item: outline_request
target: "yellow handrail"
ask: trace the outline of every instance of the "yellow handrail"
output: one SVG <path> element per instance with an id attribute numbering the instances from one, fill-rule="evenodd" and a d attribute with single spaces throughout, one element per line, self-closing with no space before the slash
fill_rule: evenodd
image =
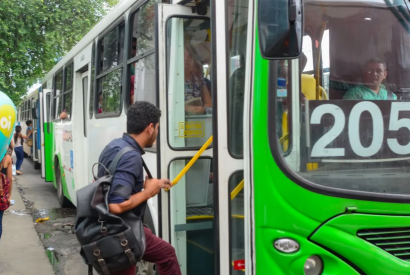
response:
<path id="1" fill-rule="evenodd" d="M 212 142 L 213 140 L 213 136 L 211 136 L 207 141 L 194 156 L 189 162 L 182 170 L 172 182 L 172 186 L 173 186 L 179 182 L 179 181 L 186 173 L 196 161 L 208 147 Z M 167 191 L 170 189 L 164 189 Z"/>
<path id="2" fill-rule="evenodd" d="M 231 193 L 231 200 L 233 200 L 239 193 L 244 187 L 244 180 L 242 180 L 235 188 Z"/>

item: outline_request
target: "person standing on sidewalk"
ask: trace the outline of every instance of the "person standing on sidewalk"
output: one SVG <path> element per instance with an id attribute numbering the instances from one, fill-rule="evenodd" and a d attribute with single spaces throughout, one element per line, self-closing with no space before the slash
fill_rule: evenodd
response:
<path id="1" fill-rule="evenodd" d="M 0 238 L 1 240 L 2 232 L 2 223 L 4 212 L 4 211 L 10 207 L 11 189 L 12 188 L 11 183 L 7 178 L 1 171 L 0 174 Z"/>
<path id="2" fill-rule="evenodd" d="M 22 139 L 26 139 L 29 138 L 21 133 L 22 129 L 22 128 L 19 124 L 15 129 L 14 138 L 13 136 L 15 147 L 14 145 L 14 150 L 17 158 L 16 165 L 16 172 L 18 175 L 22 175 L 20 169 L 24 159 L 24 153 L 23 146 L 24 140 Z"/>
<path id="3" fill-rule="evenodd" d="M 137 216 L 141 216 L 142 212 L 143 206 L 149 198 L 156 196 L 162 188 L 168 188 L 173 187 L 168 179 L 146 179 L 144 182 L 143 173 L 142 156 L 144 152 L 143 148 L 147 148 L 152 147 L 157 137 L 161 112 L 157 107 L 150 103 L 145 101 L 140 101 L 131 105 L 127 113 L 127 133 L 124 133 L 122 137 L 111 141 L 104 149 L 100 156 L 99 161 L 98 177 L 104 176 L 105 170 L 103 166 L 109 167 L 116 154 L 124 147 L 131 146 L 135 149 L 124 154 L 118 163 L 112 182 L 108 199 L 109 207 L 110 212 L 117 215 L 129 211 L 133 211 Z M 146 240 L 146 249 L 142 259 L 148 262 L 155 263 L 158 271 L 160 275 L 180 275 L 181 273 L 175 250 L 171 245 L 153 234 L 150 229 L 144 227 L 144 231 Z M 134 275 L 136 271 L 135 266 L 114 275 Z"/>

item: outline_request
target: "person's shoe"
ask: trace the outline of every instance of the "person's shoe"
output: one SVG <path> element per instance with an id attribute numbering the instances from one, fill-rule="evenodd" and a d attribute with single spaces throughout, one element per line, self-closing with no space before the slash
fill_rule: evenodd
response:
<path id="1" fill-rule="evenodd" d="M 16 173 L 18 175 L 22 175 L 22 173 L 21 172 L 17 170 Z"/>

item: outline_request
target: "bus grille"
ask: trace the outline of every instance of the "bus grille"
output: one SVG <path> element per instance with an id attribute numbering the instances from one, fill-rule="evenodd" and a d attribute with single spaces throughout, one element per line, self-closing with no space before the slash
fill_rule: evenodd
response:
<path id="1" fill-rule="evenodd" d="M 389 228 L 387 229 L 365 229 L 357 231 L 357 235 L 361 238 L 367 241 L 389 253 L 394 256 L 405 261 L 410 262 L 410 228 Z"/>

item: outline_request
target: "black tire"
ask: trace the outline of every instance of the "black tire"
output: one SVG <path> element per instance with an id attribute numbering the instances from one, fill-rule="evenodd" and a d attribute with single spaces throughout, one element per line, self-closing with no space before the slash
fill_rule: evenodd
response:
<path id="1" fill-rule="evenodd" d="M 62 208 L 66 208 L 70 206 L 71 204 L 70 202 L 64 195 L 62 183 L 61 173 L 59 163 L 58 161 L 55 161 L 55 174 L 57 189 L 57 197 L 59 201 L 59 203 Z"/>

